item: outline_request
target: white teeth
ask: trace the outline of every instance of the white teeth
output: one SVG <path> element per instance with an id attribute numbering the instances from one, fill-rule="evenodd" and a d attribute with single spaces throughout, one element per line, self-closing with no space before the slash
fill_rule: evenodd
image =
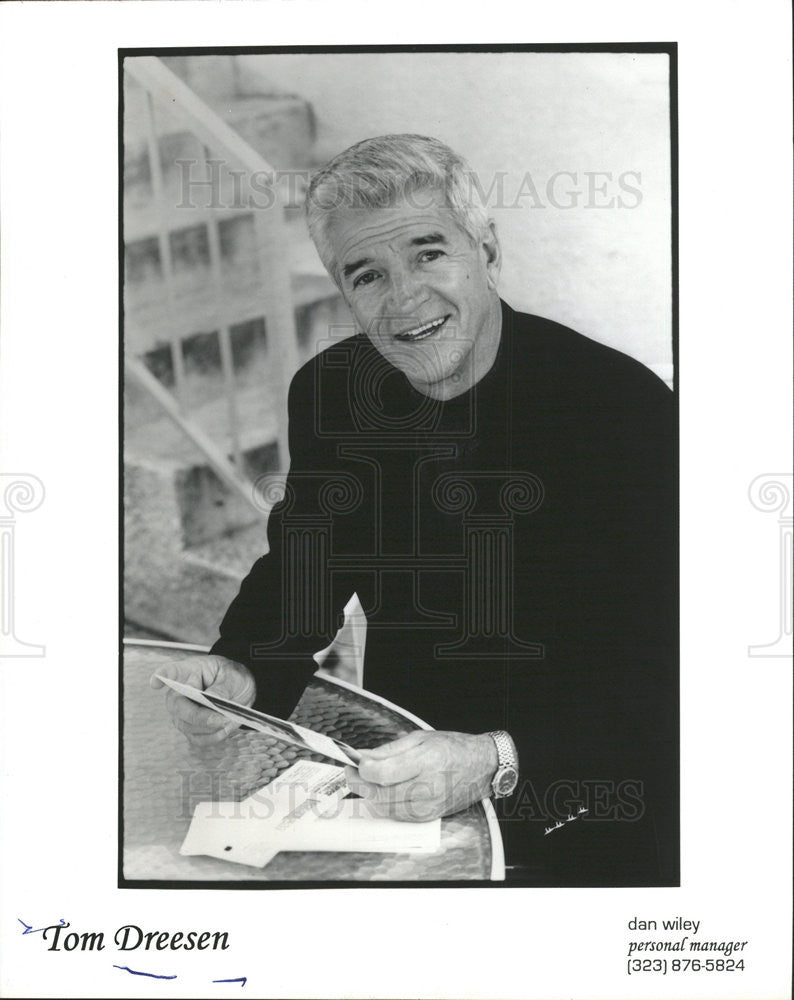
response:
<path id="1" fill-rule="evenodd" d="M 444 323 L 447 317 L 441 317 L 412 330 L 394 335 L 399 339 L 415 341 L 422 339 L 428 336 Z"/>

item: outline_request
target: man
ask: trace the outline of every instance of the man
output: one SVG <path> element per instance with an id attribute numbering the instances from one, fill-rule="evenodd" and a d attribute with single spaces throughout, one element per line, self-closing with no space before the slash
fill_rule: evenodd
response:
<path id="1" fill-rule="evenodd" d="M 472 195 L 471 172 L 458 155 L 437 140 L 404 134 L 367 140 L 342 153 L 314 177 L 307 198 L 308 225 L 318 252 L 355 318 L 359 333 L 322 353 L 298 372 L 289 392 L 291 466 L 285 499 L 270 514 L 268 555 L 256 562 L 227 613 L 211 655 L 180 667 L 179 678 L 276 714 L 289 714 L 314 668 L 311 655 L 330 641 L 349 595 L 357 592 L 368 618 L 365 686 L 419 715 L 436 728 L 363 753 L 358 770 L 349 769 L 349 785 L 388 815 L 409 821 L 450 814 L 491 793 L 498 801 L 508 861 L 533 885 L 677 884 L 677 675 L 675 649 L 675 429 L 672 393 L 642 365 L 550 321 L 515 313 L 497 294 L 501 252 L 494 226 Z M 221 719 L 168 692 L 175 724 L 193 740 L 210 741 L 225 736 Z M 292 525 L 329 523 L 330 551 L 287 543 Z"/>

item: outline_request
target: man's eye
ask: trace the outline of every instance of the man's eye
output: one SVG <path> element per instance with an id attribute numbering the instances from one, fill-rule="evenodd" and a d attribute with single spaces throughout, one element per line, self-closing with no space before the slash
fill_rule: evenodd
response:
<path id="1" fill-rule="evenodd" d="M 359 275 L 354 279 L 353 284 L 354 288 L 372 283 L 377 277 L 377 273 L 369 271 Z"/>
<path id="2" fill-rule="evenodd" d="M 420 262 L 431 262 L 445 255 L 443 250 L 435 249 L 423 251 L 420 255 Z"/>

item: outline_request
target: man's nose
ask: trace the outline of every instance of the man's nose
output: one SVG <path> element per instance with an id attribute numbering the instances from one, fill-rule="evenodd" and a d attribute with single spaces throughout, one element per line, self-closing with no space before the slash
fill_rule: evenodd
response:
<path id="1" fill-rule="evenodd" d="M 407 315 L 420 302 L 424 290 L 424 286 L 420 275 L 408 268 L 401 267 L 393 270 L 390 277 L 389 294 L 387 305 L 397 315 Z"/>

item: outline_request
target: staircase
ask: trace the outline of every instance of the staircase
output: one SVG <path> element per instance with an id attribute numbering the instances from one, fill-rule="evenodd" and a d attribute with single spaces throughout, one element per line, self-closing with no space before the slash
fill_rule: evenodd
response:
<path id="1" fill-rule="evenodd" d="M 266 551 L 266 512 L 255 501 L 253 483 L 260 474 L 287 470 L 286 394 L 293 371 L 330 338 L 349 335 L 351 321 L 335 287 L 325 273 L 304 229 L 301 200 L 313 162 L 314 120 L 311 107 L 297 95 L 276 93 L 242 76 L 234 56 L 169 58 L 129 57 L 125 58 L 123 233 L 125 254 L 124 327 L 125 616 L 127 632 L 139 630 L 171 639 L 204 644 L 213 642 L 221 616 L 254 558 Z"/>

